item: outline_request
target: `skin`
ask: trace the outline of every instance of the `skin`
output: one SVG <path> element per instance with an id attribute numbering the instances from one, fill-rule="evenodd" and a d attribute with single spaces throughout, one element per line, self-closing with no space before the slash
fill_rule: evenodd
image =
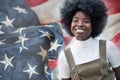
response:
<path id="1" fill-rule="evenodd" d="M 79 11 L 77 12 L 76 13 L 73 17 L 71 24 L 71 31 L 76 38 L 78 40 L 83 41 L 89 38 L 91 34 L 92 30 L 92 29 L 91 25 L 92 27 L 90 17 L 83 13 L 84 12 Z"/>
<path id="2" fill-rule="evenodd" d="M 120 80 L 120 66 L 116 68 L 113 68 L 114 73 L 115 71 L 116 80 Z M 71 79 L 66 79 L 69 80 Z"/>
<path id="3" fill-rule="evenodd" d="M 89 16 L 80 11 L 76 12 L 76 13 L 73 17 L 71 24 L 71 31 L 76 38 L 78 40 L 83 41 L 87 39 L 91 36 L 92 28 L 92 26 L 91 21 Z M 115 73 L 116 79 L 119 80 L 120 80 L 120 66 L 116 68 L 113 68 L 113 70 Z M 62 78 L 62 80 L 71 80 L 71 78 Z"/>

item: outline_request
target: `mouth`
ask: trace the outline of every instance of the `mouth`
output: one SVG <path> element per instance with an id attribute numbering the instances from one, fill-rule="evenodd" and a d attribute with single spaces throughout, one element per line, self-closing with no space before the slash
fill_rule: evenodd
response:
<path id="1" fill-rule="evenodd" d="M 74 30 L 78 33 L 84 33 L 86 31 L 83 29 L 76 29 Z"/>

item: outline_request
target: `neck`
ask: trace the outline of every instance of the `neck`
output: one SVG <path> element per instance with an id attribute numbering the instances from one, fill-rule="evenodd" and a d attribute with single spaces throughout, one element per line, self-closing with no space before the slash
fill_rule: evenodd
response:
<path id="1" fill-rule="evenodd" d="M 90 38 L 90 36 L 86 38 L 84 38 L 76 37 L 76 40 L 83 41 L 84 41 Z"/>

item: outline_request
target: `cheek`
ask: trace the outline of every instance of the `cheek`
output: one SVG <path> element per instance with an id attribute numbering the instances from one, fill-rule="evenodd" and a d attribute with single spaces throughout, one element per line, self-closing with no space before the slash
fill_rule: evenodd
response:
<path id="1" fill-rule="evenodd" d="M 73 24 L 71 24 L 71 28 L 70 29 L 73 34 L 74 34 L 74 28 Z"/>
<path id="2" fill-rule="evenodd" d="M 89 32 L 91 35 L 92 31 L 92 26 L 90 24 L 89 28 Z"/>
<path id="3" fill-rule="evenodd" d="M 87 24 L 86 27 L 90 30 L 92 30 L 92 26 L 91 23 Z"/>

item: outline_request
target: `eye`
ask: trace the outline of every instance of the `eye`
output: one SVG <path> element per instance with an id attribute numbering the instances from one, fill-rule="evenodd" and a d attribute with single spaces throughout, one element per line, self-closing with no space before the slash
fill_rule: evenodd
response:
<path id="1" fill-rule="evenodd" d="M 84 19 L 83 22 L 85 23 L 89 23 L 92 22 L 88 19 Z"/>
<path id="2" fill-rule="evenodd" d="M 72 22 L 78 22 L 78 19 L 73 19 Z"/>

